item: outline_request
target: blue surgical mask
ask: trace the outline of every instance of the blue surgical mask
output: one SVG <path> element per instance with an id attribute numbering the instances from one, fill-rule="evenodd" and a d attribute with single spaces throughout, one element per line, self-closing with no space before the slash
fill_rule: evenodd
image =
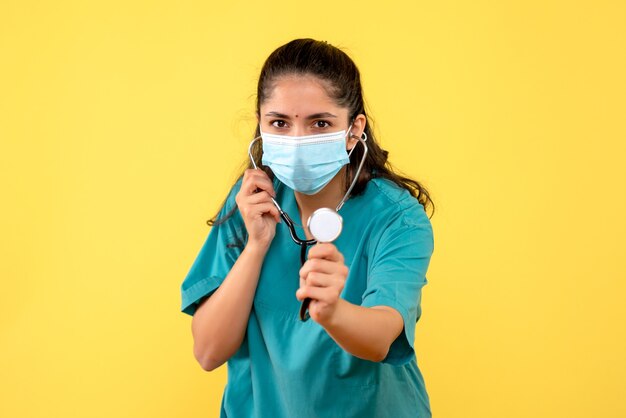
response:
<path id="1" fill-rule="evenodd" d="M 315 194 L 325 187 L 339 171 L 343 166 L 349 163 L 349 155 L 346 150 L 346 136 L 350 131 L 352 125 L 346 130 L 337 132 L 303 136 L 292 136 L 271 134 L 260 131 L 263 142 L 263 152 L 262 163 L 270 167 L 277 178 L 283 183 L 294 190 L 309 195 Z"/>

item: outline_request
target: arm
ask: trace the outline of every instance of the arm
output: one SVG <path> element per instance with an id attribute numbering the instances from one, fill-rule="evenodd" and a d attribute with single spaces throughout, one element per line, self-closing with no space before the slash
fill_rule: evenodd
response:
<path id="1" fill-rule="evenodd" d="M 323 325 L 327 332 L 344 350 L 357 357 L 371 361 L 380 362 L 385 358 L 393 341 L 399 336 L 403 329 L 403 321 L 401 315 L 394 309 L 386 306 L 366 307 L 355 305 L 343 299 L 339 299 L 334 316 L 328 322 Z"/>
<path id="2" fill-rule="evenodd" d="M 194 340 L 194 355 L 204 370 L 210 371 L 218 367 L 228 360 L 238 349 L 243 341 L 260 272 L 266 249 L 248 245 L 244 249 L 224 281 L 216 291 L 199 306 L 192 319 L 192 333 Z"/>
<path id="3" fill-rule="evenodd" d="M 244 338 L 263 261 L 275 234 L 276 223 L 280 220 L 278 211 L 271 201 L 270 196 L 276 196 L 272 184 L 268 176 L 260 170 L 245 170 L 241 187 L 235 199 L 248 233 L 248 240 L 244 249 L 230 269 L 224 280 L 214 293 L 197 308 L 192 320 L 192 332 L 194 340 L 194 355 L 205 371 L 210 371 L 218 367 L 228 360 L 239 348 Z"/>

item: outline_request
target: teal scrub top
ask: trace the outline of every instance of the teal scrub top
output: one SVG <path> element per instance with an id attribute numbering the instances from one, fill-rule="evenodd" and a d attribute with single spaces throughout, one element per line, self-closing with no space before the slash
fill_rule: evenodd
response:
<path id="1" fill-rule="evenodd" d="M 284 222 L 277 224 L 275 236 L 264 259 L 245 336 L 240 348 L 227 362 L 228 378 L 222 399 L 220 417 L 294 418 L 357 417 L 431 418 L 430 404 L 423 377 L 418 367 L 414 349 L 415 327 L 421 315 L 421 288 L 427 284 L 426 273 L 434 248 L 433 229 L 422 205 L 404 189 L 385 179 L 375 178 L 369 181 L 363 193 L 349 198 L 339 212 L 343 218 L 343 231 L 334 244 L 343 255 L 349 271 L 341 297 L 351 303 L 367 307 L 383 305 L 396 309 L 404 320 L 404 330 L 392 344 L 386 358 L 379 363 L 361 359 L 344 350 L 312 319 L 302 323 L 299 318 L 300 303 L 294 294 L 299 287 L 300 247 L 294 243 Z M 213 227 L 181 286 L 182 312 L 193 316 L 199 304 L 220 286 L 243 249 L 247 236 L 241 215 L 237 209 L 225 223 Z M 276 200 L 298 225 L 300 218 L 293 190 L 275 180 Z M 220 218 L 236 205 L 235 197 L 242 183 L 240 178 L 231 190 L 219 214 Z M 305 238 L 303 227 L 296 226 L 298 237 Z"/>

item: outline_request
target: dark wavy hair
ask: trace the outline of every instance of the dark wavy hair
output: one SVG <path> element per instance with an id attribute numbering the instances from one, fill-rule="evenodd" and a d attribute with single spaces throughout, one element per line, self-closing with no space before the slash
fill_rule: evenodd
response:
<path id="1" fill-rule="evenodd" d="M 256 113 L 260 116 L 260 106 L 270 95 L 275 82 L 281 77 L 292 75 L 311 75 L 325 81 L 328 87 L 328 92 L 338 105 L 348 109 L 349 122 L 354 120 L 357 115 L 362 114 L 366 116 L 367 122 L 364 131 L 367 135 L 368 152 L 364 165 L 350 195 L 355 196 L 363 192 L 369 180 L 376 177 L 388 179 L 410 192 L 425 208 L 432 207 L 431 219 L 434 214 L 434 204 L 426 188 L 417 181 L 399 174 L 388 161 L 388 152 L 380 147 L 376 140 L 370 120 L 366 113 L 359 70 L 350 57 L 344 51 L 326 42 L 308 38 L 294 40 L 273 51 L 262 66 L 257 88 Z M 345 185 L 351 185 L 364 152 L 362 147 L 357 146 L 352 153 L 353 157 L 345 171 Z M 221 218 L 217 219 L 219 213 L 207 221 L 207 225 L 220 225 L 238 209 L 236 205 Z M 262 144 L 257 140 L 251 151 L 255 161 L 261 161 L 262 153 Z M 274 175 L 268 166 L 259 165 L 273 181 Z M 249 159 L 243 170 L 253 167 Z M 254 136 L 258 137 L 261 133 L 258 124 Z M 243 171 L 237 180 L 243 177 Z"/>

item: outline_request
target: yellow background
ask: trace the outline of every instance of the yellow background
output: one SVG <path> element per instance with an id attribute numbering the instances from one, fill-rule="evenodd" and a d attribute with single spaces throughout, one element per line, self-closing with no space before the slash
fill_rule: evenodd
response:
<path id="1" fill-rule="evenodd" d="M 0 4 L 0 188 L 1 192 L 0 417 L 217 417 L 227 369 L 204 373 L 193 358 L 189 316 L 180 313 L 179 287 L 209 231 L 204 221 L 213 215 L 236 176 L 252 132 L 256 80 L 263 61 L 272 50 L 295 37 L 314 37 L 344 48 L 359 65 L 376 130 L 393 163 L 428 187 L 437 206 L 434 218 L 435 250 L 423 295 L 423 315 L 417 327 L 416 349 L 435 417 L 625 417 L 626 337 L 626 127 L 626 5 L 618 1 L 469 1 L 339 2 L 61 1 L 3 0 Z"/>

